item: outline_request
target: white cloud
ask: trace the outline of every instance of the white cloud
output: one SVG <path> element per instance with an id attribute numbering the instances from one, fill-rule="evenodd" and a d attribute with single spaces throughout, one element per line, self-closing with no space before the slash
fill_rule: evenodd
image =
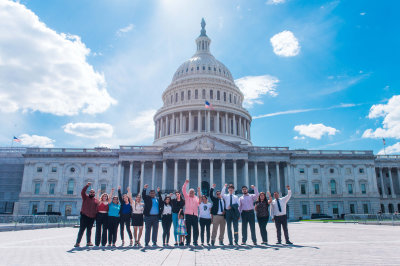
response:
<path id="1" fill-rule="evenodd" d="M 270 40 L 274 53 L 279 56 L 288 57 L 294 56 L 298 55 L 300 51 L 300 47 L 299 43 L 297 39 L 291 31 L 286 30 L 274 35 Z"/>
<path id="2" fill-rule="evenodd" d="M 252 107 L 254 103 L 262 104 L 263 102 L 259 99 L 263 95 L 268 94 L 274 97 L 278 95 L 276 91 L 276 87 L 279 82 L 279 79 L 273 76 L 267 75 L 261 76 L 246 76 L 235 80 L 236 85 L 237 85 L 244 95 L 244 106 L 248 107 Z"/>
<path id="3" fill-rule="evenodd" d="M 81 112 L 91 114 L 103 112 L 117 102 L 107 93 L 104 75 L 94 70 L 86 60 L 91 51 L 81 41 L 79 36 L 59 33 L 47 27 L 35 14 L 20 3 L 9 1 L 0 1 L 0 107 L 1 112 L 14 112 L 18 110 L 29 111 L 37 111 L 59 115 L 75 115 Z"/>
<path id="4" fill-rule="evenodd" d="M 131 142 L 138 142 L 153 138 L 154 138 L 154 124 L 153 117 L 157 110 L 153 109 L 149 109 L 151 110 L 147 110 L 140 112 L 133 120 L 129 121 L 133 128 L 132 132 L 134 132 L 132 138 Z"/>
<path id="5" fill-rule="evenodd" d="M 54 144 L 55 140 L 48 138 L 50 137 L 34 135 L 23 134 L 19 136 L 19 139 L 21 139 L 21 144 L 25 146 L 34 147 L 50 148 L 54 147 Z"/>
<path id="6" fill-rule="evenodd" d="M 392 154 L 400 154 L 400 142 L 398 142 L 393 145 L 386 147 L 385 150 L 383 149 L 378 152 L 379 155 Z"/>
<path id="7" fill-rule="evenodd" d="M 307 125 L 304 124 L 295 126 L 294 129 L 296 131 L 301 135 L 312 138 L 316 139 L 320 139 L 324 135 L 334 135 L 340 131 L 332 127 L 326 126 L 321 123 L 317 124 L 313 124 L 311 123 Z"/>
<path id="8" fill-rule="evenodd" d="M 373 105 L 370 109 L 368 117 L 370 119 L 377 119 L 383 117 L 382 126 L 374 130 L 370 129 L 365 130 L 362 136 L 364 138 L 391 138 L 400 139 L 400 95 L 395 95 L 390 98 L 386 104 L 381 104 Z"/>
<path id="9" fill-rule="evenodd" d="M 292 139 L 297 140 L 303 140 L 306 138 L 304 136 L 298 137 L 300 136 L 296 136 Z"/>
<path id="10" fill-rule="evenodd" d="M 366 12 L 361 12 L 360 15 L 362 16 L 366 15 Z"/>
<path id="11" fill-rule="evenodd" d="M 91 138 L 108 138 L 112 137 L 113 133 L 113 128 L 110 124 L 104 123 L 69 123 L 63 126 L 64 130 L 64 132 L 80 137 Z"/>
<path id="12" fill-rule="evenodd" d="M 271 5 L 273 4 L 274 5 L 282 4 L 286 2 L 286 0 L 269 0 L 265 3 Z"/>
<path id="13" fill-rule="evenodd" d="M 132 29 L 133 31 L 134 25 L 132 24 L 130 24 L 125 27 L 118 29 L 116 33 L 117 36 L 121 36 L 126 33 L 131 31 Z"/>

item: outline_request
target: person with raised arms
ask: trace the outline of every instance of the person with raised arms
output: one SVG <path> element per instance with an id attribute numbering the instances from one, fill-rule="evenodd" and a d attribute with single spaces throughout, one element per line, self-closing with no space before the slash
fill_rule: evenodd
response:
<path id="1" fill-rule="evenodd" d="M 108 221 L 107 225 L 108 233 L 108 246 L 112 246 L 115 247 L 117 238 L 118 227 L 120 220 L 120 213 L 121 205 L 120 205 L 118 196 L 113 196 L 114 188 L 113 188 L 109 197 L 113 200 L 109 203 L 108 214 Z"/>
<path id="2" fill-rule="evenodd" d="M 106 193 L 102 193 L 100 197 L 100 188 L 98 191 L 99 198 L 98 201 L 99 201 L 97 209 L 96 222 L 96 224 L 95 245 L 98 246 L 100 245 L 100 240 L 102 246 L 106 246 L 107 242 L 107 228 L 108 218 L 109 204 L 111 201 L 111 196 Z"/>
<path id="3" fill-rule="evenodd" d="M 133 238 L 130 226 L 130 224 L 132 213 L 132 208 L 131 204 L 132 200 L 132 195 L 130 189 L 130 187 L 127 187 L 127 194 L 122 195 L 121 191 L 121 187 L 118 187 L 118 196 L 120 203 L 121 201 L 120 216 L 120 233 L 122 242 L 122 246 L 124 246 L 124 228 L 126 228 L 126 230 L 130 239 L 130 246 L 134 245 L 133 244 Z"/>
<path id="4" fill-rule="evenodd" d="M 143 189 L 142 194 L 144 202 L 144 210 L 145 232 L 145 246 L 148 247 L 149 245 L 151 231 L 152 233 L 152 238 L 153 246 L 156 247 L 157 245 L 157 241 L 159 222 L 160 215 L 162 212 L 163 202 L 160 189 L 158 186 L 157 190 L 158 194 L 158 198 L 156 198 L 156 194 L 154 190 L 150 190 L 149 195 L 146 194 L 146 191 L 149 185 L 145 184 Z"/>
<path id="5" fill-rule="evenodd" d="M 276 228 L 277 232 L 277 244 L 281 244 L 281 227 L 283 228 L 286 244 L 290 245 L 294 244 L 289 240 L 289 236 L 287 222 L 287 216 L 286 211 L 287 203 L 291 197 L 291 193 L 290 186 L 286 186 L 288 193 L 285 197 L 280 198 L 280 196 L 278 192 L 274 192 L 274 199 L 271 204 L 271 218 L 275 223 Z"/>
<path id="6" fill-rule="evenodd" d="M 178 226 L 179 215 L 178 215 L 180 210 L 183 210 L 184 205 L 185 207 L 185 202 L 183 198 L 182 199 L 181 194 L 177 189 L 175 192 L 175 198 L 171 200 L 172 210 L 172 219 L 173 223 L 174 231 L 175 246 L 178 246 L 178 241 L 180 242 L 179 236 L 178 233 Z"/>
<path id="7" fill-rule="evenodd" d="M 215 198 L 214 194 L 214 190 L 216 186 L 214 183 L 210 191 L 210 197 L 213 204 L 211 209 L 212 219 L 212 226 L 213 224 L 211 239 L 211 245 L 214 246 L 218 230 L 219 229 L 220 230 L 219 237 L 219 243 L 221 246 L 224 245 L 223 240 L 224 240 L 225 226 L 225 202 L 223 198 L 222 199 L 221 191 L 218 190 L 215 192 L 216 196 Z"/>
<path id="8" fill-rule="evenodd" d="M 185 210 L 184 210 L 186 225 L 187 232 L 186 241 L 186 245 L 189 246 L 191 242 L 192 230 L 193 227 L 193 245 L 196 246 L 199 244 L 197 242 L 199 233 L 198 222 L 198 209 L 200 202 L 199 198 L 201 197 L 201 192 L 199 187 L 198 190 L 198 196 L 196 196 L 193 188 L 189 189 L 189 193 L 187 193 L 187 186 L 190 180 L 186 180 L 182 188 L 182 192 L 184 196 L 185 200 Z"/>
<path id="9" fill-rule="evenodd" d="M 238 209 L 239 207 L 239 199 L 234 193 L 235 188 L 233 184 L 230 184 L 229 187 L 226 183 L 224 187 L 222 190 L 222 196 L 225 201 L 226 205 L 226 221 L 228 229 L 228 234 L 229 244 L 233 246 L 232 225 L 233 227 L 233 232 L 235 245 L 238 245 L 239 238 L 238 231 L 238 222 L 240 218 L 240 213 Z M 224 194 L 226 193 L 226 188 L 228 187 L 228 194 Z"/>
<path id="10" fill-rule="evenodd" d="M 239 198 L 239 210 L 241 214 L 242 222 L 242 245 L 246 245 L 247 237 L 247 224 L 251 225 L 250 226 L 251 235 L 252 239 L 254 245 L 257 245 L 256 235 L 255 228 L 255 222 L 254 203 L 257 199 L 259 194 L 257 188 L 253 185 L 250 186 L 254 190 L 254 194 L 250 194 L 248 190 L 247 186 L 242 186 L 242 191 L 243 195 Z"/>

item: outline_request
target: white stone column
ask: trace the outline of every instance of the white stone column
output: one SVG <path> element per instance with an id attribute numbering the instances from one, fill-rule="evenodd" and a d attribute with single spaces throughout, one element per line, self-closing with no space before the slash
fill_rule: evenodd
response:
<path id="1" fill-rule="evenodd" d="M 178 186 L 178 160 L 175 160 L 174 163 L 174 190 L 177 190 Z"/>
<path id="2" fill-rule="evenodd" d="M 236 121 L 236 117 L 233 113 L 232 122 L 233 120 L 233 135 L 237 136 L 237 130 Z"/>
<path id="3" fill-rule="evenodd" d="M 266 192 L 270 191 L 269 175 L 269 169 L 268 162 L 265 162 L 265 172 L 266 184 L 265 182 L 266 186 Z"/>
<path id="4" fill-rule="evenodd" d="M 133 173 L 133 161 L 130 161 L 129 176 L 129 185 L 128 185 L 131 190 L 132 190 Z M 124 189 L 121 191 L 125 191 L 125 187 Z"/>
<path id="5" fill-rule="evenodd" d="M 210 125 L 211 121 L 210 123 L 211 119 L 210 121 L 210 110 L 208 110 L 207 113 L 207 120 L 206 131 L 209 132 L 210 132 L 210 127 L 211 129 Z"/>
<path id="6" fill-rule="evenodd" d="M 397 171 L 398 183 L 400 187 L 400 167 L 397 167 Z"/>
<path id="7" fill-rule="evenodd" d="M 201 180 L 202 182 L 201 177 L 201 165 L 202 161 L 200 158 L 198 161 L 198 187 L 201 187 Z"/>
<path id="8" fill-rule="evenodd" d="M 118 162 L 118 170 L 117 183 L 117 187 L 121 186 L 121 178 L 122 166 L 122 162 Z"/>
<path id="9" fill-rule="evenodd" d="M 247 129 L 248 131 L 248 138 L 250 141 L 251 137 L 250 124 L 249 120 L 247 123 L 248 123 Z"/>
<path id="10" fill-rule="evenodd" d="M 176 124 L 175 113 L 173 113 L 172 116 L 172 123 L 171 127 L 172 125 L 171 135 L 174 135 L 176 132 Z"/>
<path id="11" fill-rule="evenodd" d="M 389 178 L 390 182 L 391 193 L 391 197 L 394 198 L 396 197 L 395 194 L 393 182 L 391 170 L 391 167 L 388 167 Z"/>
<path id="12" fill-rule="evenodd" d="M 387 197 L 386 194 L 384 183 L 383 173 L 382 171 L 382 167 L 379 167 L 380 175 L 381 186 L 382 192 L 382 197 Z"/>
<path id="13" fill-rule="evenodd" d="M 237 161 L 235 160 L 233 160 L 233 176 L 235 189 L 237 189 L 238 184 L 237 183 Z"/>
<path id="14" fill-rule="evenodd" d="M 198 111 L 198 122 L 197 120 L 198 124 L 198 133 L 200 133 L 202 128 L 202 122 L 201 111 Z"/>
<path id="15" fill-rule="evenodd" d="M 187 159 L 186 162 L 186 179 L 189 180 L 190 178 L 190 159 Z"/>
<path id="16" fill-rule="evenodd" d="M 141 169 L 140 182 L 140 186 L 138 187 L 143 188 L 144 184 L 144 163 L 146 162 L 142 161 L 141 162 Z"/>
<path id="17" fill-rule="evenodd" d="M 281 193 L 280 178 L 279 163 L 280 162 L 276 162 L 276 166 L 277 178 L 277 190 L 280 195 Z"/>
<path id="18" fill-rule="evenodd" d="M 217 111 L 216 126 L 216 133 L 220 133 L 220 120 L 219 111 Z"/>
<path id="19" fill-rule="evenodd" d="M 190 134 L 192 131 L 193 125 L 192 118 L 192 114 L 190 110 L 189 112 L 189 124 L 188 128 L 190 130 L 188 130 Z"/>
<path id="20" fill-rule="evenodd" d="M 180 112 L 180 120 L 179 129 L 179 133 L 182 134 L 184 130 L 183 129 L 183 114 L 184 113 Z"/>
<path id="21" fill-rule="evenodd" d="M 225 112 L 225 134 L 229 134 L 229 128 L 228 117 L 228 113 Z"/>
<path id="22" fill-rule="evenodd" d="M 158 123 L 156 120 L 154 127 L 154 139 L 157 139 L 158 138 L 157 134 L 158 135 L 157 133 Z"/>
<path id="23" fill-rule="evenodd" d="M 152 183 L 151 185 L 152 189 L 155 189 L 155 177 L 156 167 L 156 163 L 154 160 L 152 163 Z"/>
<path id="24" fill-rule="evenodd" d="M 210 159 L 210 185 L 212 186 L 214 183 L 214 176 L 213 174 L 214 170 L 213 163 L 213 159 Z"/>
<path id="25" fill-rule="evenodd" d="M 242 121 L 241 120 L 241 116 L 239 116 L 239 122 L 238 126 L 239 126 L 238 130 L 238 134 L 241 138 L 242 136 L 242 130 L 241 125 Z"/>
<path id="26" fill-rule="evenodd" d="M 167 167 L 166 160 L 163 160 L 162 176 L 162 188 L 161 188 L 164 192 L 166 188 L 166 181 Z"/>
<path id="27" fill-rule="evenodd" d="M 161 122 L 161 128 L 160 137 L 163 137 L 165 132 L 164 119 L 163 117 L 160 118 Z"/>
<path id="28" fill-rule="evenodd" d="M 221 160 L 221 181 L 222 187 L 224 186 L 225 182 L 225 160 Z"/>
<path id="29" fill-rule="evenodd" d="M 244 185 L 248 187 L 249 185 L 249 179 L 248 164 L 248 160 L 245 160 L 244 170 L 245 174 L 245 183 Z"/>
<path id="30" fill-rule="evenodd" d="M 248 138 L 247 129 L 247 120 L 245 120 L 244 123 L 244 133 L 243 131 L 244 136 L 243 137 L 247 139 Z"/>
<path id="31" fill-rule="evenodd" d="M 166 117 L 166 129 L 165 136 L 169 135 L 169 130 L 170 132 L 169 128 L 170 130 L 168 115 Z"/>
<path id="32" fill-rule="evenodd" d="M 258 162 L 255 161 L 254 164 L 254 170 L 255 180 L 255 184 L 254 184 L 257 188 L 258 190 L 258 171 L 257 166 Z"/>

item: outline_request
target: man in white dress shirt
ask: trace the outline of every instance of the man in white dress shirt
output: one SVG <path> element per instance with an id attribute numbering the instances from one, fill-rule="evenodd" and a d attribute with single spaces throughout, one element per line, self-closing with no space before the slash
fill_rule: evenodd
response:
<path id="1" fill-rule="evenodd" d="M 225 213 L 228 232 L 229 245 L 233 245 L 233 239 L 235 243 L 235 245 L 238 245 L 239 238 L 238 231 L 238 222 L 240 217 L 240 213 L 238 209 L 239 207 L 239 200 L 238 196 L 234 195 L 234 192 L 235 188 L 233 184 L 228 185 L 226 183 L 225 185 L 221 192 L 222 192 L 222 196 L 225 202 L 226 214 Z M 226 193 L 226 189 L 228 186 L 228 190 L 229 194 L 224 194 Z M 233 226 L 233 237 L 232 234 L 232 224 Z"/>
<path id="2" fill-rule="evenodd" d="M 284 233 L 286 244 L 290 245 L 294 243 L 290 242 L 289 237 L 287 223 L 286 207 L 289 200 L 291 196 L 291 193 L 290 186 L 286 186 L 288 193 L 285 197 L 280 198 L 278 192 L 274 192 L 274 199 L 271 204 L 271 218 L 275 223 L 277 231 L 277 240 L 278 240 L 277 244 L 281 244 L 281 226 L 282 226 Z"/>

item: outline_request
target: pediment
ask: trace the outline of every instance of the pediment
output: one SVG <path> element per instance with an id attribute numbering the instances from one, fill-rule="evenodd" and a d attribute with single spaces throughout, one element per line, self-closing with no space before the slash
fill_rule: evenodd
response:
<path id="1" fill-rule="evenodd" d="M 209 153 L 216 152 L 227 152 L 225 153 L 234 152 L 239 152 L 243 149 L 239 145 L 223 140 L 213 136 L 207 135 L 203 135 L 185 141 L 181 143 L 175 144 L 166 148 L 165 151 L 174 152 L 205 152 Z"/>

